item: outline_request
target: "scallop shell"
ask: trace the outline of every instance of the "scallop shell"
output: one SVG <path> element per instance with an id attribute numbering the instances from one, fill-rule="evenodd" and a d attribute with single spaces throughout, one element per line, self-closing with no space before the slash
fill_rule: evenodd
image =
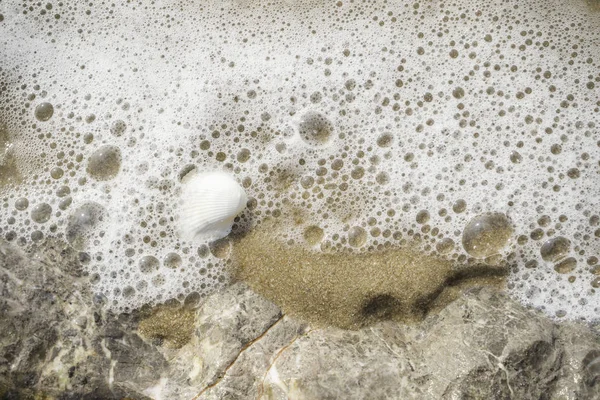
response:
<path id="1" fill-rule="evenodd" d="M 222 172 L 208 172 L 195 175 L 185 182 L 182 192 L 182 204 L 180 216 L 180 225 L 182 237 L 189 240 L 200 240 L 210 242 L 227 236 L 230 232 L 235 217 L 245 208 L 247 201 L 247 196 L 243 188 L 229 174 Z"/>

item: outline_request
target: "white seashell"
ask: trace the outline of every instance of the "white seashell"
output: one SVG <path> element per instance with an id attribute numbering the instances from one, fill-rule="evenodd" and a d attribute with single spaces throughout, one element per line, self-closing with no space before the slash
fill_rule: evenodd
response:
<path id="1" fill-rule="evenodd" d="M 245 208 L 247 201 L 247 196 L 243 188 L 229 174 L 222 172 L 209 172 L 197 174 L 191 177 L 184 184 L 182 192 L 182 204 L 180 216 L 180 233 L 183 238 L 189 240 L 200 240 L 210 242 L 227 236 L 230 232 L 235 217 Z"/>

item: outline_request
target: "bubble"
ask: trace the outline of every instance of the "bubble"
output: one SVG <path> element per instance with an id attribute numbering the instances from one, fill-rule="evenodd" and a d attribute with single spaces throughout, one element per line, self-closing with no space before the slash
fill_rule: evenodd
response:
<path id="1" fill-rule="evenodd" d="M 59 202 L 59 209 L 64 210 L 65 210 L 70 206 L 72 202 L 72 197 L 70 196 L 68 196 Z"/>
<path id="2" fill-rule="evenodd" d="M 420 224 L 424 224 L 428 222 L 430 219 L 430 215 L 428 211 L 426 210 L 422 210 L 418 212 L 416 216 L 416 222 Z"/>
<path id="3" fill-rule="evenodd" d="M 58 167 L 56 167 L 51 170 L 50 174 L 53 179 L 59 179 L 64 175 L 64 171 L 60 168 Z"/>
<path id="4" fill-rule="evenodd" d="M 510 221 L 506 215 L 501 213 L 487 213 L 475 217 L 468 223 L 463 232 L 462 239 L 462 243 L 464 248 L 467 253 L 476 258 L 485 258 L 499 253 L 508 243 L 513 233 L 513 229 Z"/>
<path id="5" fill-rule="evenodd" d="M 510 155 L 510 161 L 515 164 L 517 164 L 521 163 L 522 159 L 522 157 L 520 153 L 516 151 L 512 151 Z"/>
<path id="6" fill-rule="evenodd" d="M 121 120 L 117 120 L 112 123 L 112 124 L 110 128 L 110 131 L 113 135 L 118 137 L 123 135 L 125 132 L 127 128 L 127 126 L 125 122 Z"/>
<path id="7" fill-rule="evenodd" d="M 182 260 L 180 256 L 176 253 L 172 252 L 167 254 L 164 258 L 163 263 L 166 267 L 175 269 L 181 266 Z"/>
<path id="8" fill-rule="evenodd" d="M 148 274 L 158 270 L 160 264 L 158 259 L 156 257 L 152 256 L 145 256 L 140 259 L 139 263 L 139 267 L 140 271 L 144 274 Z"/>
<path id="9" fill-rule="evenodd" d="M 384 133 L 377 138 L 377 145 L 380 147 L 385 148 L 390 147 L 393 143 L 393 137 L 394 136 L 389 133 Z"/>
<path id="10" fill-rule="evenodd" d="M 544 230 L 540 228 L 535 228 L 530 234 L 530 238 L 534 240 L 540 240 L 544 235 Z"/>
<path id="11" fill-rule="evenodd" d="M 119 172 L 121 165 L 121 154 L 119 148 L 111 145 L 104 145 L 95 151 L 89 158 L 87 167 L 87 171 L 91 176 L 100 181 L 105 181 L 114 178 Z"/>
<path id="12" fill-rule="evenodd" d="M 555 262 L 565 257 L 568 253 L 570 249 L 570 241 L 564 237 L 558 236 L 548 240 L 541 246 L 540 251 L 543 260 L 551 262 Z"/>
<path id="13" fill-rule="evenodd" d="M 313 186 L 314 182 L 314 178 L 310 176 L 305 176 L 301 178 L 300 183 L 301 184 L 303 188 L 307 189 Z"/>
<path id="14" fill-rule="evenodd" d="M 134 288 L 131 286 L 127 286 L 123 289 L 122 294 L 124 298 L 130 298 L 134 297 L 136 292 Z"/>
<path id="15" fill-rule="evenodd" d="M 308 111 L 302 115 L 298 128 L 300 136 L 306 143 L 316 147 L 324 146 L 330 142 L 333 130 L 333 126 L 329 120 L 322 114 L 314 111 Z"/>
<path id="16" fill-rule="evenodd" d="M 62 186 L 58 188 L 56 192 L 56 195 L 61 198 L 66 196 L 70 194 L 70 188 L 67 186 Z"/>
<path id="17" fill-rule="evenodd" d="M 580 177 L 580 173 L 579 169 L 575 168 L 572 168 L 567 171 L 567 176 L 568 176 L 572 179 L 576 179 Z"/>
<path id="18" fill-rule="evenodd" d="M 83 136 L 83 140 L 85 144 L 89 144 L 93 142 L 94 138 L 94 135 L 91 133 L 87 133 Z"/>
<path id="19" fill-rule="evenodd" d="M 533 269 L 538 267 L 538 261 L 536 260 L 530 260 L 525 263 L 525 268 Z"/>
<path id="20" fill-rule="evenodd" d="M 460 87 L 458 87 L 453 90 L 452 94 L 454 98 L 459 99 L 463 98 L 465 94 L 464 89 Z"/>
<path id="21" fill-rule="evenodd" d="M 31 232 L 31 239 L 35 242 L 42 240 L 44 236 L 42 232 L 38 230 Z"/>
<path id="22" fill-rule="evenodd" d="M 52 104 L 47 102 L 43 102 L 45 103 L 40 103 L 35 109 L 34 114 L 36 119 L 43 122 L 48 120 L 52 117 L 54 112 L 54 108 Z"/>
<path id="23" fill-rule="evenodd" d="M 320 243 L 323 238 L 324 234 L 323 229 L 315 225 L 312 225 L 305 229 L 303 233 L 303 236 L 307 243 L 308 243 L 313 246 L 319 243 Z"/>
<path id="24" fill-rule="evenodd" d="M 231 241 L 227 238 L 223 238 L 213 242 L 209 244 L 210 253 L 215 257 L 220 259 L 224 259 L 228 258 L 231 252 Z"/>
<path id="25" fill-rule="evenodd" d="M 39 223 L 43 223 L 47 222 L 50 218 L 52 213 L 52 208 L 49 204 L 45 203 L 40 203 L 33 208 L 31 212 L 31 217 L 34 222 Z"/>
<path id="26" fill-rule="evenodd" d="M 17 210 L 22 211 L 28 208 L 29 204 L 29 200 L 26 198 L 22 197 L 22 198 L 17 199 L 14 204 L 14 206 Z"/>
<path id="27" fill-rule="evenodd" d="M 243 148 L 237 154 L 236 158 L 238 162 L 243 163 L 247 162 L 250 158 L 251 152 L 250 154 L 250 150 Z"/>
<path id="28" fill-rule="evenodd" d="M 569 257 L 554 265 L 554 270 L 558 273 L 562 274 L 566 274 L 571 272 L 576 268 L 577 262 L 575 258 L 571 257 Z"/>
<path id="29" fill-rule="evenodd" d="M 359 166 L 356 166 L 351 172 L 351 176 L 352 178 L 357 180 L 361 179 L 364 175 L 365 171 L 363 167 Z"/>
<path id="30" fill-rule="evenodd" d="M 557 155 L 561 153 L 562 151 L 562 146 L 559 144 L 553 144 L 551 147 L 551 153 L 555 155 Z"/>
<path id="31" fill-rule="evenodd" d="M 382 171 L 383 172 L 378 173 L 376 177 L 376 182 L 380 185 L 385 185 L 389 183 L 390 182 L 390 178 L 388 174 L 387 173 Z"/>
<path id="32" fill-rule="evenodd" d="M 210 254 L 210 249 L 208 245 L 204 244 L 200 246 L 199 246 L 197 250 L 197 254 L 202 258 L 207 258 Z"/>
<path id="33" fill-rule="evenodd" d="M 364 245 L 367 239 L 367 233 L 363 228 L 356 226 L 350 229 L 348 233 L 348 243 L 353 247 L 360 247 Z"/>
<path id="34" fill-rule="evenodd" d="M 106 216 L 106 211 L 102 206 L 94 202 L 87 202 L 75 209 L 69 216 L 65 230 L 65 237 L 72 247 L 77 250 L 85 250 L 91 238 L 103 235 L 102 228 L 102 223 Z"/>
<path id="35" fill-rule="evenodd" d="M 467 206 L 467 204 L 465 200 L 461 199 L 457 200 L 456 200 L 453 205 L 452 208 L 455 213 L 461 213 L 465 211 Z"/>
<path id="36" fill-rule="evenodd" d="M 343 160 L 339 159 L 335 159 L 331 164 L 331 169 L 335 171 L 338 171 L 342 169 L 344 164 Z"/>
<path id="37" fill-rule="evenodd" d="M 447 254 L 451 252 L 454 248 L 455 247 L 455 243 L 452 239 L 448 238 L 445 238 L 436 244 L 436 251 L 440 254 Z"/>

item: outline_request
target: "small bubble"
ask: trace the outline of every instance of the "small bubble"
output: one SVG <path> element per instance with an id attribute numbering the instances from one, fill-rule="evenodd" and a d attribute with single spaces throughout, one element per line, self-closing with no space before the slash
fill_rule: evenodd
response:
<path id="1" fill-rule="evenodd" d="M 568 175 L 571 179 L 575 179 L 580 177 L 580 173 L 579 169 L 575 168 L 572 168 L 567 171 L 567 177 Z"/>
<path id="2" fill-rule="evenodd" d="M 163 263 L 166 267 L 170 268 L 175 269 L 181 266 L 182 260 L 180 256 L 176 253 L 171 252 L 167 254 L 164 258 Z"/>
<path id="3" fill-rule="evenodd" d="M 448 238 L 445 238 L 436 244 L 436 249 L 439 254 L 447 254 L 451 252 L 454 248 L 455 247 L 455 243 L 452 239 Z"/>
<path id="4" fill-rule="evenodd" d="M 462 199 L 459 199 L 455 201 L 452 207 L 453 211 L 456 213 L 461 213 L 465 211 L 467 206 L 467 205 L 466 201 Z"/>
<path id="5" fill-rule="evenodd" d="M 29 202 L 27 198 L 22 197 L 22 198 L 17 199 L 14 204 L 14 206 L 17 210 L 22 211 L 27 209 L 29 205 Z"/>
<path id="6" fill-rule="evenodd" d="M 225 259 L 229 257 L 231 250 L 231 241 L 227 238 L 223 238 L 213 242 L 209 244 L 210 253 L 215 257 L 221 259 Z"/>
<path id="7" fill-rule="evenodd" d="M 54 112 L 54 108 L 52 104 L 47 102 L 45 102 L 38 105 L 35 110 L 34 113 L 36 119 L 43 122 L 47 121 L 52 117 Z"/>
<path id="8" fill-rule="evenodd" d="M 522 157 L 520 153 L 516 151 L 512 151 L 510 155 L 510 161 L 515 164 L 517 164 L 521 163 L 522 159 Z"/>
<path id="9" fill-rule="evenodd" d="M 121 154 L 118 147 L 110 145 L 105 145 L 96 150 L 89 158 L 87 167 L 87 171 L 91 176 L 100 181 L 110 180 L 118 174 L 121 166 Z"/>
<path id="10" fill-rule="evenodd" d="M 136 292 L 134 288 L 131 286 L 127 286 L 123 289 L 122 294 L 124 298 L 130 298 L 134 297 Z"/>
<path id="11" fill-rule="evenodd" d="M 38 230 L 31 232 L 31 239 L 35 242 L 37 242 L 43 239 L 44 236 L 42 232 Z"/>
<path id="12" fill-rule="evenodd" d="M 536 268 L 538 267 L 538 263 L 537 260 L 530 260 L 525 263 L 525 267 L 531 269 Z"/>
<path id="13" fill-rule="evenodd" d="M 452 94 L 454 98 L 459 99 L 463 98 L 465 94 L 464 89 L 460 87 L 458 87 L 453 90 Z"/>
<path id="14" fill-rule="evenodd" d="M 53 179 L 59 179 L 64 175 L 64 171 L 60 168 L 58 167 L 56 167 L 51 170 L 50 174 Z"/>
<path id="15" fill-rule="evenodd" d="M 50 205 L 46 203 L 40 203 L 33 208 L 31 212 L 31 217 L 34 222 L 39 223 L 43 223 L 47 222 L 50 218 L 52 213 L 52 209 Z"/>
<path id="16" fill-rule="evenodd" d="M 353 247 L 360 247 L 364 245 L 366 241 L 367 237 L 367 233 L 363 228 L 356 226 L 350 229 L 348 233 L 348 243 Z"/>
<path id="17" fill-rule="evenodd" d="M 301 186 L 305 189 L 307 189 L 313 186 L 314 184 L 314 178 L 310 176 L 305 176 L 301 178 L 300 181 Z"/>
<path id="18" fill-rule="evenodd" d="M 382 186 L 387 184 L 390 182 L 390 178 L 388 174 L 387 173 L 382 171 L 383 172 L 379 172 L 376 176 L 376 181 L 379 185 L 383 185 Z"/>
<path id="19" fill-rule="evenodd" d="M 430 215 L 428 211 L 426 210 L 422 210 L 418 212 L 416 216 L 416 222 L 420 224 L 424 224 L 428 222 L 430 219 Z"/>
<path id="20" fill-rule="evenodd" d="M 393 143 L 393 137 L 394 136 L 389 133 L 384 133 L 377 138 L 377 144 L 378 146 L 383 148 L 390 147 Z"/>
<path id="21" fill-rule="evenodd" d="M 557 273 L 564 274 L 572 272 L 576 267 L 577 263 L 576 259 L 572 257 L 569 257 L 558 263 L 554 265 L 554 268 Z"/>
<path id="22" fill-rule="evenodd" d="M 351 172 L 351 176 L 352 178 L 357 180 L 361 179 L 364 175 L 365 171 L 363 167 L 359 166 L 356 166 Z"/>
<path id="23" fill-rule="evenodd" d="M 140 271 L 145 274 L 148 274 L 153 272 L 159 269 L 159 261 L 156 257 L 152 256 L 145 256 L 140 259 L 139 264 Z"/>
<path id="24" fill-rule="evenodd" d="M 243 148 L 237 154 L 236 158 L 238 162 L 243 163 L 247 162 L 250 158 L 251 154 L 249 149 Z"/>
<path id="25" fill-rule="evenodd" d="M 59 203 L 59 209 L 64 210 L 65 210 L 71 205 L 72 201 L 72 197 L 71 196 L 67 196 L 69 197 L 66 197 L 62 200 Z"/>
<path id="26" fill-rule="evenodd" d="M 541 246 L 540 251 L 542 257 L 545 261 L 554 262 L 558 261 L 563 258 L 567 255 L 570 249 L 570 241 L 564 237 L 558 236 L 548 240 Z"/>
<path id="27" fill-rule="evenodd" d="M 66 196 L 70 194 L 71 191 L 69 187 L 67 186 L 62 186 L 58 188 L 56 192 L 56 195 L 61 198 Z"/>
<path id="28" fill-rule="evenodd" d="M 540 240 L 544 235 L 544 231 L 540 228 L 535 228 L 530 234 L 530 238 L 534 240 Z"/>

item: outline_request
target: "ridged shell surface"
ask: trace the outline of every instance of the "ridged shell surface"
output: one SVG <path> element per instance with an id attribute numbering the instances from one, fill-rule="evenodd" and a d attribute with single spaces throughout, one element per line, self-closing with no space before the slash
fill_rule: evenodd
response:
<path id="1" fill-rule="evenodd" d="M 197 174 L 185 182 L 182 192 L 182 203 L 180 217 L 180 233 L 184 239 L 210 242 L 227 236 L 230 232 L 235 217 L 245 208 L 247 201 L 247 196 L 243 188 L 229 174 L 222 172 L 207 172 Z"/>

